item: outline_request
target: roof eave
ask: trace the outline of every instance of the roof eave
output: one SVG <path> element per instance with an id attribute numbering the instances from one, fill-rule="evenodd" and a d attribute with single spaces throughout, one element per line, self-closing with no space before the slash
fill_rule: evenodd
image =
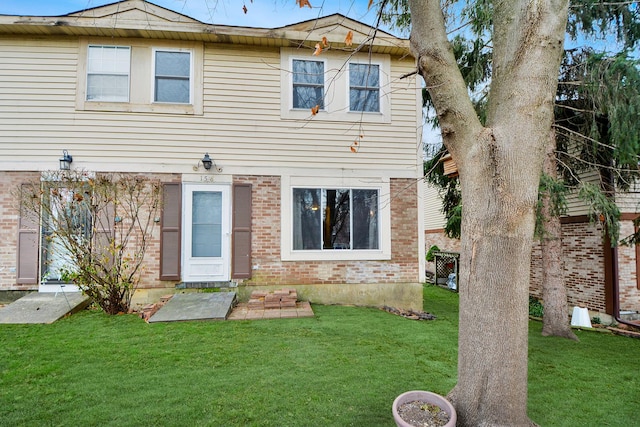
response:
<path id="1" fill-rule="evenodd" d="M 272 29 L 205 24 L 196 22 L 164 23 L 133 21 L 113 20 L 112 25 L 96 25 L 94 21 L 88 22 L 83 18 L 72 18 L 67 16 L 55 17 L 15 16 L 0 15 L 0 34 L 10 35 L 92 37 L 142 38 L 174 40 L 184 40 L 264 46 L 303 46 L 312 47 L 322 39 L 316 30 L 312 29 L 307 30 L 296 25 Z M 330 46 L 337 49 L 354 49 L 358 46 L 365 45 L 361 50 L 388 53 L 394 55 L 409 55 L 409 41 L 395 37 L 383 32 L 376 32 L 374 38 L 358 32 L 354 34 L 352 47 L 346 46 L 343 37 L 328 32 L 326 37 Z"/>

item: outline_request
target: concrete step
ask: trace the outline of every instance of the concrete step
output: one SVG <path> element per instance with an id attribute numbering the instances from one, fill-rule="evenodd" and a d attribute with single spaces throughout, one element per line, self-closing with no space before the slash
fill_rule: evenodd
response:
<path id="1" fill-rule="evenodd" d="M 0 324 L 35 324 L 42 323 L 47 324 L 52 323 L 66 315 L 75 313 L 87 307 L 90 303 L 90 299 L 86 296 L 79 292 L 70 292 L 42 293 L 34 292 L 23 297 L 0 309 Z"/>
<path id="2" fill-rule="evenodd" d="M 176 294 L 170 299 L 154 314 L 148 320 L 149 323 L 195 320 L 226 320 L 236 303 L 236 292 L 214 292 L 212 293 L 192 293 Z"/>

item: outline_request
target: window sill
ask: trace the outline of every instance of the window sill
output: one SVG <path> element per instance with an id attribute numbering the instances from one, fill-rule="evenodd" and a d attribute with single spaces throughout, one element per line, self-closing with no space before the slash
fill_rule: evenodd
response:
<path id="1" fill-rule="evenodd" d="M 348 122 L 352 122 L 356 121 L 366 123 L 392 123 L 389 115 L 379 112 L 358 112 L 354 111 L 344 112 L 328 112 L 324 110 L 320 110 L 316 115 L 311 114 L 311 109 L 283 109 L 281 112 L 281 119 L 286 120 L 314 120 L 325 121 Z"/>
<path id="2" fill-rule="evenodd" d="M 361 251 L 357 250 L 328 250 L 324 251 L 316 250 L 308 250 L 304 251 L 292 251 L 288 253 L 283 253 L 281 259 L 284 261 L 364 261 L 387 260 L 391 260 L 391 254 L 380 250 Z"/>
<path id="3" fill-rule="evenodd" d="M 138 113 L 176 114 L 181 115 L 203 115 L 202 107 L 198 107 L 193 105 L 177 104 L 168 104 L 164 103 L 150 104 L 119 103 L 109 102 L 97 102 L 87 101 L 77 106 L 77 110 L 82 111 L 115 112 Z"/>

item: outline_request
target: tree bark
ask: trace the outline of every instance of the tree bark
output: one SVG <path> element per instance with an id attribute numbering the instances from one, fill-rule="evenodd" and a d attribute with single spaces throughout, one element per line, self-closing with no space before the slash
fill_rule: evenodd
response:
<path id="1" fill-rule="evenodd" d="M 535 208 L 545 146 L 553 121 L 553 108 L 568 8 L 568 0 L 518 0 L 494 2 L 493 69 L 486 128 L 481 125 L 473 108 L 447 39 L 442 11 L 438 0 L 409 0 L 412 22 L 411 43 L 418 60 L 418 66 L 433 100 L 441 128 L 444 143 L 458 165 L 463 201 L 459 339 L 458 362 L 458 383 L 449 395 L 456 408 L 459 426 L 524 426 L 532 424 L 527 415 L 528 308 L 530 260 L 535 220 Z"/>
<path id="2" fill-rule="evenodd" d="M 543 306 L 544 305 L 542 336 L 556 336 L 580 341 L 569 325 L 567 296 L 564 278 L 564 270 L 562 244 L 562 234 L 560 217 L 552 205 L 549 189 L 545 193 L 541 194 L 542 206 L 541 210 L 542 226 L 540 241 L 541 247 Z M 543 167 L 543 172 L 553 179 L 557 179 L 557 165 L 555 153 L 556 141 L 553 131 L 548 140 Z"/>

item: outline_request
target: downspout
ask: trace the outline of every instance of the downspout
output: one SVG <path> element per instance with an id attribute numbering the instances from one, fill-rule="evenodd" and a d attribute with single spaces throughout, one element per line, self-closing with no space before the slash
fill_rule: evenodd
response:
<path id="1" fill-rule="evenodd" d="M 613 294 L 612 298 L 613 308 L 613 315 L 615 320 L 619 323 L 636 328 L 638 328 L 638 324 L 631 323 L 620 318 L 619 284 L 618 259 L 618 248 L 618 246 L 611 247 L 611 261 L 613 285 Z"/>

